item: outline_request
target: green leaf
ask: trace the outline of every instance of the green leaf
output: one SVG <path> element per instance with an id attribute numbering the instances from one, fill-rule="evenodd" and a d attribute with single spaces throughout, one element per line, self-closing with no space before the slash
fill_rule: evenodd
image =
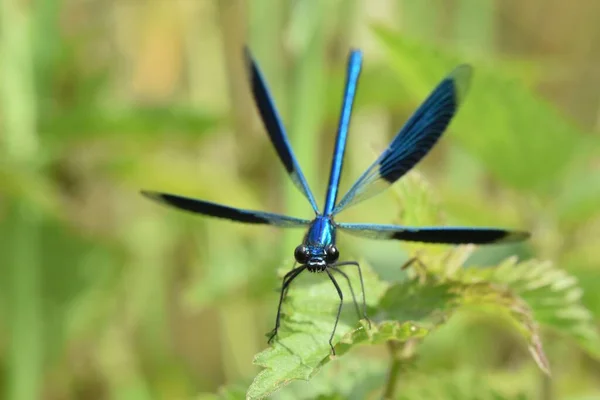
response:
<path id="1" fill-rule="evenodd" d="M 462 246 L 456 251 L 452 250 L 444 254 L 422 254 L 414 265 L 414 275 L 411 280 L 398 283 L 390 287 L 382 299 L 379 310 L 385 319 L 418 321 L 421 326 L 431 330 L 440 325 L 459 309 L 465 307 L 491 307 L 496 311 L 507 315 L 526 340 L 532 356 L 542 371 L 549 373 L 549 365 L 543 350 L 538 327 L 530 307 L 514 292 L 506 285 L 498 284 L 492 280 L 476 279 L 462 279 L 463 271 L 460 267 L 472 251 L 473 246 Z"/>
<path id="2" fill-rule="evenodd" d="M 373 332 L 369 335 L 365 335 L 365 324 L 357 324 L 356 310 L 352 302 L 352 297 L 348 289 L 348 285 L 340 275 L 335 275 L 344 294 L 344 306 L 333 342 L 336 343 L 337 357 L 330 357 L 329 337 L 332 331 L 339 300 L 336 290 L 326 275 L 303 273 L 295 280 L 287 295 L 283 310 L 282 325 L 278 336 L 271 347 L 256 355 L 254 363 L 265 368 L 254 380 L 248 391 L 248 398 L 264 398 L 294 380 L 308 380 L 318 372 L 320 368 L 347 351 L 355 344 L 384 340 L 394 335 L 397 340 L 408 340 L 403 335 L 418 335 L 418 331 L 414 333 L 409 329 L 403 328 L 399 325 L 394 327 L 387 323 L 380 325 L 373 323 Z M 379 279 L 366 263 L 361 263 L 365 287 L 367 304 L 370 310 L 376 306 L 387 285 Z M 361 304 L 362 294 L 356 271 L 349 265 L 345 271 L 350 276 L 357 302 Z"/>
<path id="3" fill-rule="evenodd" d="M 367 322 L 361 320 L 361 325 L 347 332 L 335 346 L 337 356 L 329 356 L 329 347 L 327 343 L 330 332 L 325 330 L 326 325 L 321 324 L 318 330 L 298 333 L 288 336 L 278 345 L 261 353 L 255 358 L 254 363 L 267 368 L 256 377 L 248 392 L 248 398 L 264 398 L 294 380 L 309 380 L 324 366 L 334 359 L 344 354 L 357 345 L 364 344 L 382 344 L 391 340 L 403 342 L 413 339 L 420 339 L 428 333 L 427 329 L 422 328 L 411 322 L 384 321 L 380 323 L 373 322 L 370 329 Z M 347 324 L 344 329 L 348 328 Z"/>
<path id="4" fill-rule="evenodd" d="M 44 355 L 51 361 L 60 356 L 68 342 L 81 334 L 83 330 L 97 330 L 97 324 L 101 314 L 109 307 L 111 297 L 106 288 L 114 282 L 119 266 L 123 264 L 114 248 L 107 244 L 96 241 L 81 234 L 75 234 L 72 229 L 66 229 L 60 220 L 41 217 L 38 213 L 35 240 L 35 247 L 30 236 L 25 247 L 26 254 L 34 252 L 43 256 L 42 268 L 38 271 L 40 285 L 37 292 L 40 297 L 27 299 L 32 302 L 39 302 L 41 309 L 42 332 L 44 340 Z M 0 254 L 13 257 L 18 239 L 15 235 L 24 218 L 31 218 L 28 214 L 19 214 L 17 209 L 9 209 L 0 228 Z M 24 269 L 23 265 L 8 263 L 5 268 L 0 268 L 0 304 L 10 305 L 6 311 L 17 316 L 21 312 L 10 298 L 10 276 Z"/>
<path id="5" fill-rule="evenodd" d="M 427 278 L 445 276 L 457 284 L 466 286 L 455 286 L 451 291 L 460 290 L 464 294 L 458 299 L 450 297 L 451 303 L 459 299 L 463 304 L 481 304 L 481 302 L 498 305 L 510 313 L 529 342 L 533 356 L 544 358 L 539 339 L 537 324 L 553 329 L 574 340 L 593 357 L 600 358 L 600 335 L 595 325 L 592 313 L 582 304 L 583 292 L 575 277 L 547 262 L 532 260 L 517 263 L 516 257 L 511 257 L 496 267 L 482 268 L 459 268 L 474 248 L 469 246 L 462 246 L 453 251 L 449 252 L 447 256 L 432 256 L 428 254 L 420 254 L 420 260 L 425 266 L 419 273 Z M 485 297 L 486 285 L 495 297 Z M 442 281 L 446 286 L 449 281 Z M 404 302 L 413 301 L 405 298 Z"/>

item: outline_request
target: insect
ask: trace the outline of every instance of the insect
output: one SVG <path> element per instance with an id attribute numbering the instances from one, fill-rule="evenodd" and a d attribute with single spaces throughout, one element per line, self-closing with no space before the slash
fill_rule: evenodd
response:
<path id="1" fill-rule="evenodd" d="M 277 334 L 280 324 L 282 302 L 293 280 L 305 270 L 327 274 L 339 295 L 340 301 L 329 344 L 334 355 L 333 340 L 343 303 L 343 294 L 335 277 L 337 273 L 350 283 L 349 277 L 340 267 L 353 266 L 357 268 L 362 291 L 363 317 L 370 323 L 367 317 L 364 285 L 360 265 L 355 261 L 339 261 L 339 252 L 336 246 L 336 234 L 338 230 L 373 239 L 392 239 L 417 242 L 453 244 L 489 244 L 521 241 L 530 237 L 527 232 L 505 230 L 496 228 L 444 227 L 411 227 L 399 225 L 364 224 L 335 222 L 334 217 L 341 211 L 386 189 L 416 165 L 431 149 L 445 130 L 458 109 L 470 81 L 471 66 L 461 65 L 443 79 L 401 129 L 386 149 L 358 179 L 338 202 L 338 192 L 351 115 L 362 65 L 362 52 L 354 49 L 349 52 L 345 87 L 343 95 L 341 112 L 333 154 L 324 207 L 321 213 L 294 154 L 261 71 L 247 48 L 245 54 L 250 70 L 250 77 L 253 97 L 271 142 L 291 179 L 313 208 L 315 215 L 311 220 L 265 212 L 235 208 L 207 201 L 151 191 L 141 191 L 151 199 L 185 211 L 252 224 L 265 224 L 286 228 L 303 227 L 308 229 L 301 244 L 295 248 L 294 257 L 298 265 L 286 273 L 283 279 L 274 329 L 269 337 L 269 344 Z"/>

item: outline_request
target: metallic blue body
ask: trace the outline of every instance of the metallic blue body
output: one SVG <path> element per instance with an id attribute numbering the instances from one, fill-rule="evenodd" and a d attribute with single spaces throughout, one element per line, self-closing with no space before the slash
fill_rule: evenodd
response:
<path id="1" fill-rule="evenodd" d="M 341 112 L 337 135 L 333 154 L 329 180 L 323 213 L 326 217 L 331 214 L 335 207 L 340 182 L 344 156 L 351 115 L 359 77 L 362 65 L 362 53 L 357 50 L 352 50 L 349 55 L 347 70 L 347 77 L 343 99 Z"/>
<path id="2" fill-rule="evenodd" d="M 325 248 L 330 245 L 335 245 L 336 233 L 336 228 L 331 219 L 325 216 L 317 216 L 311 224 L 303 242 L 308 248 L 312 258 L 325 258 Z"/>

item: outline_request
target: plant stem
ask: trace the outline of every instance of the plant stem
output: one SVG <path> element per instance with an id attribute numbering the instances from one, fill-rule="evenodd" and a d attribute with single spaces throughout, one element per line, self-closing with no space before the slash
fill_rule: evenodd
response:
<path id="1" fill-rule="evenodd" d="M 246 26 L 247 16 L 247 4 L 239 0 L 233 1 L 217 2 L 217 8 L 222 37 L 223 46 L 225 53 L 225 62 L 228 80 L 230 103 L 232 106 L 232 114 L 234 125 L 234 132 L 237 137 L 242 137 L 246 132 L 248 126 L 251 126 L 253 115 L 253 105 L 247 76 L 247 67 L 242 56 L 242 51 L 247 40 L 247 30 Z"/>
<path id="2" fill-rule="evenodd" d="M 403 368 L 412 357 L 413 357 L 417 342 L 416 340 L 409 340 L 409 341 L 402 343 L 395 341 L 388 341 L 387 344 L 390 355 L 391 361 L 383 396 L 383 399 L 394 399 L 399 375 Z"/>
<path id="3" fill-rule="evenodd" d="M 8 300 L 10 307 L 8 324 L 10 337 L 10 342 L 6 358 L 8 372 L 5 384 L 7 399 L 38 399 L 41 395 L 44 348 L 42 316 L 41 275 L 39 229 L 41 217 L 38 210 L 33 205 L 16 200 L 13 209 L 16 219 L 11 238 L 10 254 L 6 256 L 9 277 Z M 2 65 L 0 76 L 0 105 L 3 114 L 1 130 L 3 134 L 0 138 L 6 153 L 1 157 L 32 176 L 37 173 L 38 139 L 36 133 L 36 104 L 34 78 L 34 44 L 32 36 L 33 3 L 29 4 L 14 0 L 6 0 L 0 3 L 0 46 Z"/>
<path id="4" fill-rule="evenodd" d="M 399 356 L 399 348 L 401 345 L 400 343 L 393 341 L 388 341 L 387 344 L 391 359 L 391 361 L 387 379 L 383 397 L 385 399 L 390 399 L 394 398 L 394 396 L 400 371 L 402 367 L 402 361 Z"/>
<path id="5" fill-rule="evenodd" d="M 248 81 L 248 73 L 242 51 L 247 42 L 247 25 L 249 4 L 241 0 L 218 2 L 217 6 L 227 69 L 227 76 L 229 85 L 230 101 L 232 108 L 235 132 L 240 141 L 246 132 L 248 126 L 252 126 L 253 112 L 253 104 Z M 246 330 L 244 340 L 234 340 L 244 328 L 252 325 L 254 312 L 252 304 L 241 301 L 230 304 L 226 304 L 219 308 L 220 328 L 225 339 L 222 343 L 223 347 L 221 352 L 223 368 L 228 382 L 235 381 L 247 376 L 256 374 L 255 367 L 243 361 L 250 359 L 258 352 L 259 338 L 255 336 L 256 330 Z M 243 271 L 243 267 L 240 263 L 239 254 L 244 254 L 244 247 L 240 237 L 228 228 L 224 227 L 220 231 L 225 235 L 208 236 L 208 265 L 222 269 L 226 268 L 232 271 Z M 239 164 L 234 167 L 239 169 Z M 247 140 L 242 142 L 248 144 Z"/>

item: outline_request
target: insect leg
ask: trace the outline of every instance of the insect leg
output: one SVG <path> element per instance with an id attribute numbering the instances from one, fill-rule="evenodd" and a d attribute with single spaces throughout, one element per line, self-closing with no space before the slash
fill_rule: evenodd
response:
<path id="1" fill-rule="evenodd" d="M 275 328 L 270 332 L 270 336 L 267 342 L 270 344 L 276 335 L 280 326 L 281 309 L 283 300 L 288 288 L 291 283 L 307 266 L 300 266 L 300 267 L 293 269 L 286 274 L 283 279 L 282 290 L 281 290 L 276 319 Z"/>
<path id="2" fill-rule="evenodd" d="M 336 318 L 333 330 L 332 331 L 329 341 L 330 347 L 331 347 L 332 355 L 335 355 L 335 351 L 333 346 L 332 341 L 334 337 L 343 304 L 343 295 L 338 283 L 337 282 L 333 276 L 329 271 L 328 269 L 325 269 L 325 271 L 328 275 L 330 279 L 333 283 L 336 288 L 337 291 L 340 298 L 340 303 L 338 309 Z"/>
<path id="3" fill-rule="evenodd" d="M 354 293 L 352 285 L 349 278 L 347 274 L 339 269 L 335 266 L 331 266 L 330 268 L 335 271 L 342 275 L 347 281 L 353 300 L 359 319 L 361 318 L 361 313 L 358 304 L 356 300 L 355 293 Z"/>
<path id="4" fill-rule="evenodd" d="M 364 319 L 366 319 L 369 325 L 369 328 L 371 328 L 371 322 L 367 315 L 366 300 L 364 284 L 363 280 L 362 273 L 359 263 L 354 261 L 348 261 L 344 262 L 341 262 L 333 265 L 333 266 L 338 267 L 342 266 L 351 265 L 356 266 L 358 270 L 360 281 L 362 293 L 363 307 L 363 315 Z"/>

